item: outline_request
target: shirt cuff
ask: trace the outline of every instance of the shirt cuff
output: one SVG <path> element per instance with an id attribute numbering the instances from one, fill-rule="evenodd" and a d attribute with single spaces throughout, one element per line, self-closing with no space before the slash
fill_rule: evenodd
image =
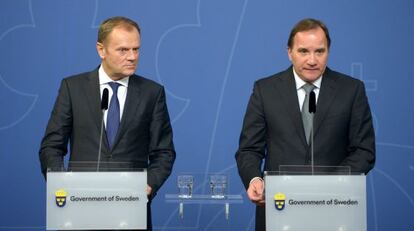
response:
<path id="1" fill-rule="evenodd" d="M 254 181 L 259 180 L 263 182 L 263 179 L 260 177 L 255 177 L 251 179 L 249 183 L 249 185 Z"/>

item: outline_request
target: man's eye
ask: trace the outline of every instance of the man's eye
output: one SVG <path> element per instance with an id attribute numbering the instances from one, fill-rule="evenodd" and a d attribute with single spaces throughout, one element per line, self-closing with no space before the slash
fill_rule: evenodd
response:
<path id="1" fill-rule="evenodd" d="M 308 50 L 304 49 L 300 49 L 297 51 L 301 54 L 305 54 L 308 53 Z"/>
<path id="2" fill-rule="evenodd" d="M 317 55 L 318 54 L 321 54 L 325 53 L 325 49 L 320 49 L 316 50 Z"/>

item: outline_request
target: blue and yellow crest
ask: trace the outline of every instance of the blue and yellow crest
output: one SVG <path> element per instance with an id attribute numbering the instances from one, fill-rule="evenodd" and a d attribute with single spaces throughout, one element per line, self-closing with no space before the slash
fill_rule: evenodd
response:
<path id="1" fill-rule="evenodd" d="M 66 205 L 66 201 L 67 193 L 62 189 L 59 190 L 55 192 L 55 197 L 56 205 L 59 207 L 64 207 Z"/>
<path id="2" fill-rule="evenodd" d="M 275 194 L 274 196 L 275 208 L 280 211 L 281 210 L 283 210 L 285 206 L 285 202 L 286 198 L 285 194 L 278 192 L 280 193 Z"/>

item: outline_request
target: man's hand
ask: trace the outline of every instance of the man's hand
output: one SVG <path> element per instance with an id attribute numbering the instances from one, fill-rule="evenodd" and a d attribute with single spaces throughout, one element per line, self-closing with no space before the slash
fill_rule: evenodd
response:
<path id="1" fill-rule="evenodd" d="M 262 179 L 260 178 L 256 178 L 250 182 L 249 187 L 247 190 L 247 194 L 250 200 L 258 206 L 264 206 L 265 202 L 264 195 L 264 183 Z"/>
<path id="2" fill-rule="evenodd" d="M 152 190 L 151 186 L 147 185 L 146 191 L 148 196 L 151 195 L 152 191 Z"/>

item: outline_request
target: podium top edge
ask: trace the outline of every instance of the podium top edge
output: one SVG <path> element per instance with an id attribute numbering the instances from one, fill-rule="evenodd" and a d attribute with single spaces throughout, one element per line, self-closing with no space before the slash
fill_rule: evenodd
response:
<path id="1" fill-rule="evenodd" d="M 264 176 L 278 175 L 365 175 L 365 173 L 351 171 L 351 167 L 349 166 L 322 166 L 300 165 L 280 165 L 278 170 L 274 171 L 266 171 L 264 172 Z"/>
<path id="2" fill-rule="evenodd" d="M 147 171 L 147 166 L 145 163 L 133 162 L 108 162 L 86 161 L 69 161 L 67 169 L 63 166 L 50 166 L 47 168 L 47 172 L 115 172 L 113 171 L 120 172 L 143 172 Z"/>

